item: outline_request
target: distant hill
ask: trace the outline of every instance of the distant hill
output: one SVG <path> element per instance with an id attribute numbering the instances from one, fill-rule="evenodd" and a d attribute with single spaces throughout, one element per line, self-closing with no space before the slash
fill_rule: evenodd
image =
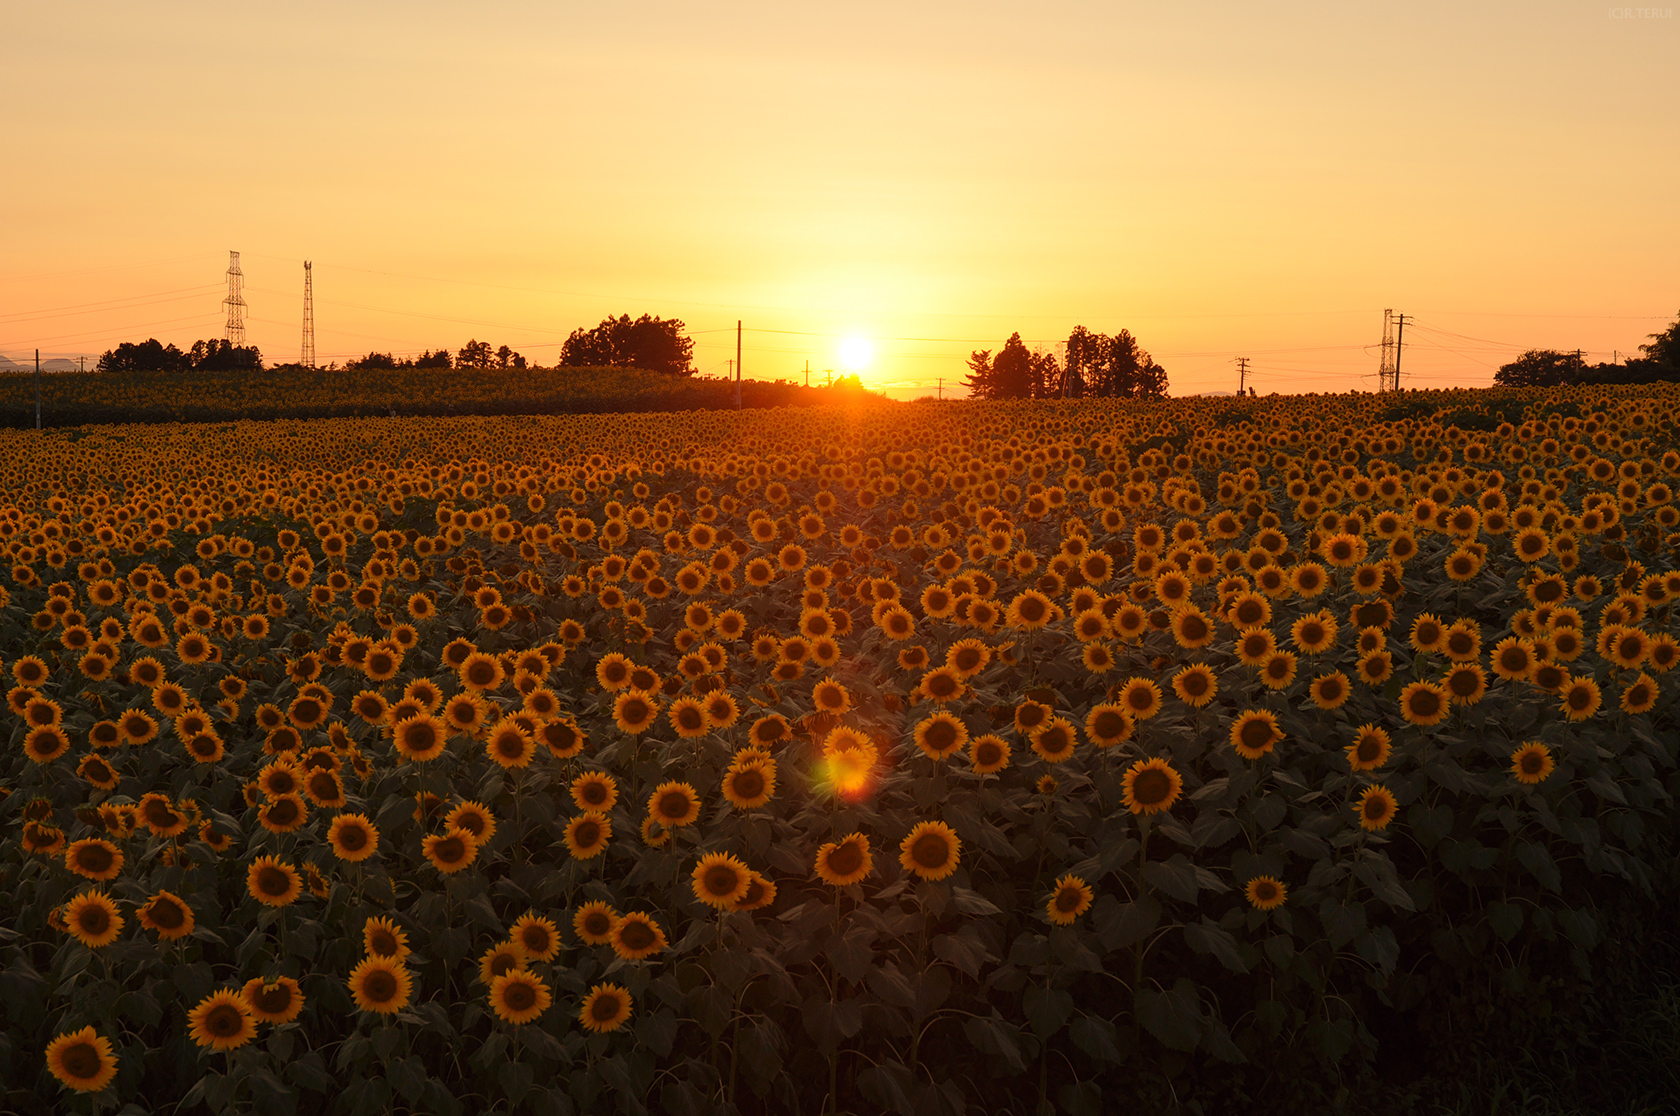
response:
<path id="1" fill-rule="evenodd" d="M 60 357 L 46 359 L 41 362 L 41 372 L 46 373 L 75 372 L 81 370 L 76 360 Z M 20 363 L 0 353 L 0 374 L 13 373 L 33 373 L 34 363 L 32 358 L 26 362 Z"/>

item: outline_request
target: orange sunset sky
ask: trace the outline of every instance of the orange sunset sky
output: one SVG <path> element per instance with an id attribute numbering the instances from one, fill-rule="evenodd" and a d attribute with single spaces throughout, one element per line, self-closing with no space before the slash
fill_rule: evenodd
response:
<path id="1" fill-rule="evenodd" d="M 459 346 L 476 337 L 551 365 L 567 332 L 611 314 L 646 312 L 687 322 L 702 372 L 723 375 L 743 319 L 746 375 L 763 379 L 842 370 L 841 343 L 862 337 L 874 352 L 862 378 L 898 397 L 958 391 L 970 349 L 998 348 L 1011 331 L 1050 347 L 1078 324 L 1109 333 L 1127 327 L 1167 369 L 1174 395 L 1235 388 L 1234 356 L 1248 355 L 1259 392 L 1374 389 L 1384 307 L 1407 311 L 1406 386 L 1481 385 L 1523 348 L 1586 349 L 1589 362 L 1628 353 L 1680 311 L 1680 23 L 1673 10 L 1586 3 L 1416 4 L 844 3 L 129 3 L 9 4 L 3 30 L 6 163 L 0 190 L 0 354 L 94 355 L 122 340 L 221 337 L 227 250 L 242 251 L 250 339 L 271 362 L 299 357 L 303 258 L 313 259 L 319 360 Z"/>

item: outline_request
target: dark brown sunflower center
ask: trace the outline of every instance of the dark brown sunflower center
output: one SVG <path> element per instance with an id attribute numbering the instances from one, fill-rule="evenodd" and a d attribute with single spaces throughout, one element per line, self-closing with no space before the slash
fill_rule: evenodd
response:
<path id="1" fill-rule="evenodd" d="M 763 793 L 765 783 L 763 773 L 755 768 L 748 768 L 738 772 L 734 778 L 733 785 L 736 795 L 744 799 L 755 799 Z"/>
<path id="2" fill-rule="evenodd" d="M 702 885 L 709 895 L 722 896 L 733 894 L 739 887 L 740 877 L 735 869 L 727 865 L 718 864 L 708 868 L 702 876 Z"/>
<path id="3" fill-rule="evenodd" d="M 79 867 L 88 872 L 103 873 L 111 868 L 114 858 L 111 850 L 102 844 L 94 844 L 81 847 L 77 853 L 77 862 Z"/>
<path id="4" fill-rule="evenodd" d="M 1245 722 L 1241 728 L 1239 738 L 1244 745 L 1251 749 L 1261 749 L 1272 742 L 1273 731 L 1270 724 L 1263 720 L 1256 719 Z"/>
<path id="5" fill-rule="evenodd" d="M 661 817 L 672 819 L 681 819 L 688 815 L 690 808 L 690 800 L 684 793 L 676 791 L 671 791 L 661 796 L 658 805 L 658 812 Z"/>
<path id="6" fill-rule="evenodd" d="M 1172 784 L 1170 777 L 1164 772 L 1154 767 L 1139 773 L 1133 784 L 1133 797 L 1141 805 L 1155 805 L 1165 802 L 1171 793 Z"/>
<path id="7" fill-rule="evenodd" d="M 634 951 L 644 950 L 652 946 L 656 940 L 653 929 L 639 920 L 628 920 L 622 926 L 619 933 L 620 942 L 627 948 Z"/>
<path id="8" fill-rule="evenodd" d="M 288 873 L 273 865 L 266 865 L 257 872 L 257 889 L 265 896 L 276 897 L 286 895 L 291 888 L 291 878 Z"/>
<path id="9" fill-rule="evenodd" d="M 77 1080 L 86 1081 L 96 1079 L 103 1067 L 103 1061 L 97 1048 L 91 1043 L 83 1041 L 70 1044 L 59 1052 L 60 1065 L 67 1075 Z"/>
<path id="10" fill-rule="evenodd" d="M 215 1006 L 204 1016 L 204 1029 L 215 1038 L 230 1038 L 240 1034 L 244 1029 L 244 1018 L 241 1012 L 231 1005 L 223 1003 Z"/>
<path id="11" fill-rule="evenodd" d="M 173 930 L 183 926 L 186 917 L 180 906 L 167 898 L 160 897 L 153 900 L 149 909 L 149 914 L 153 923 L 165 930 Z"/>
<path id="12" fill-rule="evenodd" d="M 831 872 L 840 876 L 852 875 L 862 867 L 863 851 L 855 841 L 846 841 L 832 851 L 828 860 L 828 866 Z"/>
<path id="13" fill-rule="evenodd" d="M 399 985 L 395 975 L 381 969 L 375 969 L 365 975 L 362 985 L 362 991 L 365 998 L 372 1003 L 384 1003 L 393 999 L 397 994 Z"/>
<path id="14" fill-rule="evenodd" d="M 913 843 L 910 851 L 911 859 L 918 865 L 926 869 L 934 869 L 944 866 L 950 858 L 950 847 L 945 837 L 937 833 L 927 833 L 920 837 Z"/>
<path id="15" fill-rule="evenodd" d="M 621 1005 L 616 995 L 608 994 L 602 994 L 595 997 L 590 1003 L 590 1015 L 592 1020 L 599 1023 L 607 1023 L 618 1017 Z"/>
<path id="16" fill-rule="evenodd" d="M 338 835 L 339 844 L 346 850 L 353 852 L 361 850 L 368 844 L 368 832 L 358 824 L 349 823 L 340 827 Z"/>
<path id="17" fill-rule="evenodd" d="M 105 934 L 111 925 L 110 913 L 103 905 L 91 904 L 82 908 L 77 914 L 76 921 L 79 928 L 88 936 L 95 937 Z"/>
<path id="18" fill-rule="evenodd" d="M 281 983 L 260 986 L 252 998 L 257 1011 L 270 1015 L 282 1015 L 288 1011 L 293 1001 L 293 993 L 288 985 Z"/>
<path id="19" fill-rule="evenodd" d="M 574 842 L 582 849 L 588 849 L 600 842 L 601 831 L 599 823 L 591 819 L 587 819 L 580 822 L 573 831 Z"/>
<path id="20" fill-rule="evenodd" d="M 1055 898 L 1055 905 L 1058 912 L 1063 913 L 1070 913 L 1077 910 L 1083 902 L 1083 893 L 1077 888 L 1070 886 L 1064 886 L 1057 894 Z"/>
<path id="21" fill-rule="evenodd" d="M 522 981 L 516 980 L 508 983 L 503 989 L 503 1001 L 506 1007 L 515 1012 L 523 1012 L 532 1008 L 537 1001 L 536 988 Z"/>

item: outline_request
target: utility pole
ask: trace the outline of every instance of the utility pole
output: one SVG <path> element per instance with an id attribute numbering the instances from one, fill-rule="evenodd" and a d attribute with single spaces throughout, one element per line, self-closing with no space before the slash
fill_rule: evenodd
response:
<path id="1" fill-rule="evenodd" d="M 1404 324 L 1408 315 L 1399 312 L 1396 316 L 1397 326 L 1394 366 L 1394 389 L 1399 391 L 1401 359 L 1403 354 L 1403 336 Z"/>
<path id="2" fill-rule="evenodd" d="M 37 347 L 35 354 L 36 419 L 36 429 L 40 430 L 42 426 L 41 381 L 41 374 L 39 352 Z"/>
<path id="3" fill-rule="evenodd" d="M 805 363 L 805 385 L 808 389 L 810 385 L 810 372 L 808 358 Z"/>
<path id="4" fill-rule="evenodd" d="M 737 325 L 737 352 L 735 360 L 734 369 L 736 383 L 735 400 L 736 409 L 740 409 L 742 405 L 741 373 L 742 325 L 739 319 Z"/>
<path id="5" fill-rule="evenodd" d="M 832 387 L 832 369 L 826 369 L 825 372 L 826 379 L 825 386 Z"/>
<path id="6" fill-rule="evenodd" d="M 1379 368 L 1379 392 L 1397 390 L 1398 380 L 1394 351 L 1393 322 L 1393 310 L 1385 309 Z"/>
<path id="7" fill-rule="evenodd" d="M 243 274 L 240 267 L 239 252 L 230 250 L 230 262 L 226 275 L 229 290 L 222 303 L 228 308 L 228 318 L 225 331 L 225 339 L 234 346 L 243 347 L 245 342 L 244 314 L 248 306 L 243 296 Z"/>
<path id="8" fill-rule="evenodd" d="M 942 402 L 942 376 L 938 380 L 938 399 Z"/>
<path id="9" fill-rule="evenodd" d="M 1234 358 L 1239 370 L 1239 387 L 1238 396 L 1244 396 L 1244 385 L 1246 372 L 1249 362 L 1249 358 L 1245 357 Z"/>
<path id="10" fill-rule="evenodd" d="M 79 370 L 83 373 L 85 373 L 85 354 L 83 354 L 78 356 Z"/>
<path id="11" fill-rule="evenodd" d="M 1583 350 L 1577 349 L 1574 354 L 1575 356 L 1575 370 L 1578 380 L 1583 368 Z"/>

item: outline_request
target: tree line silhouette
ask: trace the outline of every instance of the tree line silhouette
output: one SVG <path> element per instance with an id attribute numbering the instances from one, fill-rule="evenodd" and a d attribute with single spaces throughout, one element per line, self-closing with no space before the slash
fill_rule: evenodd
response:
<path id="1" fill-rule="evenodd" d="M 1070 333 L 1063 358 L 1043 350 L 1029 351 L 1015 331 L 994 358 L 990 349 L 973 351 L 968 362 L 970 373 L 965 382 L 972 397 L 988 399 L 1114 397 L 1141 398 L 1165 398 L 1168 386 L 1167 373 L 1126 329 L 1112 336 L 1091 331 L 1080 325 Z"/>
<path id="2" fill-rule="evenodd" d="M 1496 370 L 1494 381 L 1497 386 L 1526 387 L 1543 387 L 1582 384 L 1635 384 L 1680 380 L 1680 317 L 1664 331 L 1648 335 L 1649 342 L 1638 347 L 1645 356 L 1631 358 L 1619 363 L 1585 364 L 1580 351 L 1530 350 Z"/>

